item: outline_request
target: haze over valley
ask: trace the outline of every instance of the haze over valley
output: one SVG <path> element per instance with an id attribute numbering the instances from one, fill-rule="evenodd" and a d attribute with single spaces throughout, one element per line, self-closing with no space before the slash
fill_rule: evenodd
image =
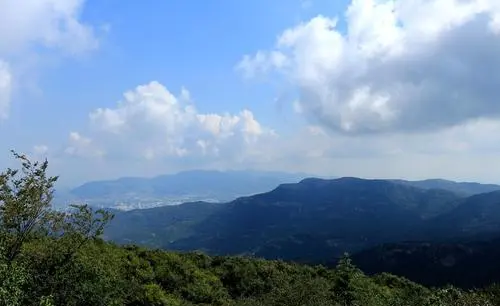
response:
<path id="1" fill-rule="evenodd" d="M 279 172 L 247 171 L 222 171 L 192 170 L 170 175 L 164 175 L 151 178 L 128 177 L 114 180 L 89 182 L 62 192 L 56 196 L 55 202 L 62 208 L 70 202 L 84 202 L 95 207 L 113 208 L 121 210 L 141 209 L 169 205 L 175 205 L 187 202 L 199 201 L 212 202 L 223 202 L 232 200 L 239 197 L 267 191 L 282 183 L 298 182 L 305 174 L 296 174 Z"/>

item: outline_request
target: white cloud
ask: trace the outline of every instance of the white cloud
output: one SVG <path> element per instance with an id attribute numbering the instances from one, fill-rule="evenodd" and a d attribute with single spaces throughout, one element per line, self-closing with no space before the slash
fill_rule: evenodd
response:
<path id="1" fill-rule="evenodd" d="M 154 160 L 160 162 L 166 159 L 174 160 L 187 159 L 199 165 L 213 161 L 236 162 L 243 162 L 259 151 L 252 151 L 263 139 L 276 136 L 272 131 L 261 126 L 249 110 L 244 110 L 237 114 L 207 114 L 199 113 L 190 99 L 190 93 L 184 88 L 178 97 L 174 95 L 160 83 L 154 81 L 124 93 L 124 99 L 111 108 L 99 108 L 89 114 L 90 125 L 90 138 L 86 138 L 75 132 L 70 135 L 70 145 L 65 149 L 67 153 L 74 154 L 84 151 L 88 155 L 92 152 L 102 152 L 97 156 L 105 156 L 110 159 L 122 159 L 132 161 Z"/>
<path id="2" fill-rule="evenodd" d="M 101 157 L 104 155 L 104 152 L 98 148 L 94 146 L 92 139 L 84 136 L 77 132 L 70 132 L 69 137 L 68 145 L 64 151 L 68 155 L 76 157 L 82 157 L 86 158 Z"/>
<path id="3" fill-rule="evenodd" d="M 397 131 L 422 131 L 439 129 L 464 124 L 470 120 L 484 118 L 500 118 L 500 104 L 498 100 L 500 79 L 500 2 L 493 0 L 399 0 L 393 1 L 353 0 L 346 12 L 346 30 L 342 32 L 337 25 L 337 19 L 320 16 L 286 30 L 279 36 L 275 48 L 268 51 L 259 51 L 253 56 L 245 56 L 237 66 L 248 76 L 275 71 L 279 72 L 299 90 L 300 111 L 316 122 L 326 126 L 333 130 L 352 134 Z M 280 60 L 276 62 L 276 53 Z"/>
<path id="4" fill-rule="evenodd" d="M 276 167 L 338 176 L 427 178 L 431 177 L 498 182 L 500 141 L 500 104 L 498 100 L 500 79 L 500 2 L 491 0 L 407 0 L 385 1 L 353 0 L 343 16 L 333 17 L 319 16 L 283 31 L 272 48 L 258 51 L 253 56 L 245 55 L 237 67 L 246 76 L 272 75 L 280 77 L 298 93 L 298 100 L 291 100 L 295 113 L 306 117 L 311 124 L 284 141 L 274 143 L 268 154 Z M 275 64 L 272 54 L 280 54 L 281 64 Z"/>
<path id="5" fill-rule="evenodd" d="M 322 127 L 313 125 L 300 129 L 289 137 L 283 136 L 278 140 L 261 149 L 265 151 L 269 162 L 263 168 L 290 171 L 300 171 L 325 175 L 388 178 L 405 178 L 414 179 L 437 178 L 489 182 L 498 182 L 498 173 L 500 173 L 500 144 L 500 121 L 483 119 L 460 126 L 452 127 L 430 133 L 415 133 L 411 134 L 395 133 L 357 135 L 354 137 L 348 134 L 330 133 Z"/>
<path id="6" fill-rule="evenodd" d="M 33 152 L 37 155 L 43 155 L 47 154 L 47 153 L 49 149 L 47 145 L 35 145 L 33 148 Z"/>
<path id="7" fill-rule="evenodd" d="M 4 53 L 17 52 L 33 45 L 39 45 L 50 48 L 57 48 L 72 53 L 78 53 L 90 49 L 97 48 L 98 42 L 94 36 L 92 27 L 84 24 L 80 21 L 80 14 L 84 4 L 85 0 L 26 0 L 22 1 L 12 0 L 2 0 L 0 3 L 0 35 L 0 50 Z"/>
<path id="8" fill-rule="evenodd" d="M 0 0 L 0 118 L 7 119 L 13 82 L 22 83 L 18 78 L 20 74 L 16 69 L 21 66 L 27 65 L 27 59 L 32 59 L 32 55 L 42 49 L 60 52 L 69 55 L 77 55 L 99 47 L 92 27 L 81 22 L 80 17 L 85 0 Z M 17 76 L 15 81 L 13 75 Z"/>
<path id="9" fill-rule="evenodd" d="M 63 156 L 55 154 L 55 161 L 62 171 L 72 171 L 64 176 L 92 179 L 136 175 L 152 175 L 194 168 L 249 168 L 271 170 L 299 171 L 339 176 L 427 178 L 438 177 L 465 180 L 498 181 L 500 170 L 500 104 L 496 99 L 500 75 L 500 2 L 491 0 L 407 0 L 385 1 L 353 0 L 345 15 L 347 27 L 343 31 L 337 18 L 319 16 L 282 32 L 273 48 L 245 56 L 236 68 L 247 77 L 257 77 L 262 74 L 276 77 L 300 94 L 293 104 L 294 112 L 311 120 L 309 126 L 281 130 L 279 138 L 275 132 L 261 124 L 249 110 L 233 113 L 200 113 L 195 106 L 190 93 L 184 87 L 175 95 L 157 81 L 142 85 L 125 93 L 123 99 L 115 105 L 96 109 L 89 114 L 89 128 L 70 134 Z"/>
<path id="10" fill-rule="evenodd" d="M 12 88 L 12 76 L 9 67 L 7 63 L 0 60 L 0 119 L 4 119 L 7 118 L 9 109 L 10 99 Z"/>
<path id="11" fill-rule="evenodd" d="M 85 180 L 142 175 L 148 176 L 190 169 L 249 169 L 299 171 L 324 175 L 420 179 L 434 177 L 495 182 L 500 171 L 500 158 L 497 153 L 500 149 L 500 121 L 483 119 L 429 133 L 394 133 L 359 135 L 332 133 L 322 125 L 311 125 L 288 131 L 279 137 L 271 130 L 259 124 L 249 111 L 243 111 L 238 114 L 200 114 L 191 101 L 181 99 L 182 94 L 175 96 L 159 83 L 151 82 L 126 93 L 123 100 L 113 107 L 98 109 L 91 113 L 88 130 L 83 134 L 76 132 L 71 133 L 63 156 L 53 156 L 64 177 L 80 178 L 78 182 Z M 64 173 L 65 169 L 71 169 L 70 173 Z"/>
<path id="12" fill-rule="evenodd" d="M 271 69 L 278 68 L 283 68 L 287 66 L 287 60 L 286 56 L 282 53 L 278 51 L 265 52 L 259 51 L 253 57 L 245 55 L 241 61 L 236 67 L 237 70 L 242 71 L 245 76 L 249 78 L 255 77 L 256 75 L 264 73 L 268 73 Z"/>

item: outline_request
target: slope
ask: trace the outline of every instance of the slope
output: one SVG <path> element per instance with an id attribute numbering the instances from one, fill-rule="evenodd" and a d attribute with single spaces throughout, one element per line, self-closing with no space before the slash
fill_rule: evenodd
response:
<path id="1" fill-rule="evenodd" d="M 199 223 L 193 229 L 195 235 L 175 241 L 165 247 L 180 250 L 203 250 L 212 254 L 248 254 L 268 258 L 278 258 L 310 262 L 321 262 L 326 261 L 346 251 L 354 251 L 389 241 L 397 241 L 408 235 L 425 220 L 453 209 L 460 199 L 455 193 L 442 190 L 426 190 L 382 180 L 366 180 L 355 178 L 343 178 L 334 180 L 306 179 L 297 184 L 284 184 L 270 192 L 242 198 L 226 204 L 224 208 Z"/>
<path id="2" fill-rule="evenodd" d="M 209 216 L 222 208 L 221 204 L 201 202 L 194 202 L 180 205 L 166 206 L 149 209 L 134 210 L 125 212 L 116 210 L 112 210 L 115 216 L 113 222 L 106 228 L 104 238 L 122 244 L 135 244 L 161 248 L 167 243 L 174 240 L 189 236 L 193 234 L 192 230 L 195 225 Z"/>
<path id="3" fill-rule="evenodd" d="M 405 277 L 428 286 L 442 286 L 450 284 L 464 288 L 480 287 L 500 281 L 500 263 L 498 259 L 500 255 L 500 238 L 490 240 L 435 242 L 412 242 L 381 245 L 374 248 L 362 251 L 352 256 L 353 262 L 368 274 L 376 274 L 385 272 Z"/>

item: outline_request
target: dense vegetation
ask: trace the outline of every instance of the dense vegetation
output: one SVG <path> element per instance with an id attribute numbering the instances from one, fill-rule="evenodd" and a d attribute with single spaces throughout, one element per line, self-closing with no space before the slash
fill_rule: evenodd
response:
<path id="1" fill-rule="evenodd" d="M 299 306 L 346 305 L 381 306 L 392 305 L 396 306 L 479 305 L 496 305 L 500 300 L 500 292 L 494 288 L 482 291 L 468 292 L 453 288 L 429 289 L 407 280 L 387 274 L 368 277 L 352 265 L 347 258 L 339 263 L 338 268 L 329 270 L 319 266 L 315 267 L 290 264 L 279 261 L 270 261 L 238 257 L 211 257 L 201 254 L 183 254 L 130 247 L 120 247 L 100 241 L 86 243 L 64 268 L 50 266 L 57 254 L 47 254 L 48 245 L 43 242 L 34 243 L 25 253 L 28 258 L 39 258 L 35 263 L 29 264 L 20 260 L 16 262 L 15 269 L 9 268 L 2 271 L 4 277 L 1 290 L 2 305 L 184 305 Z"/>
<path id="2" fill-rule="evenodd" d="M 47 163 L 32 163 L 25 156 L 14 154 L 23 166 L 20 171 L 8 169 L 0 175 L 0 305 L 211 305 L 265 305 L 310 306 L 333 305 L 392 305 L 396 306 L 497 305 L 500 301 L 500 289 L 494 286 L 484 290 L 464 291 L 454 288 L 430 289 L 404 279 L 387 274 L 368 277 L 355 267 L 347 256 L 342 258 L 335 269 L 240 257 L 212 257 L 199 253 L 178 253 L 147 249 L 131 246 L 120 246 L 106 242 L 99 238 L 112 216 L 104 211 L 96 211 L 86 206 L 75 206 L 72 212 L 60 212 L 52 210 L 50 203 L 56 178 L 46 176 Z"/>
<path id="3" fill-rule="evenodd" d="M 429 286 L 436 286 L 451 284 L 463 288 L 483 287 L 500 281 L 500 238 L 490 240 L 456 241 L 439 243 L 417 242 L 398 243 L 383 245 L 352 255 L 353 262 L 366 273 L 371 274 L 386 272 L 406 277 L 416 282 Z"/>
<path id="4" fill-rule="evenodd" d="M 284 184 L 268 192 L 238 199 L 224 204 L 212 204 L 201 202 L 116 213 L 115 219 L 105 231 L 105 239 L 120 243 L 135 243 L 144 246 L 181 251 L 202 250 L 209 255 L 248 255 L 270 259 L 278 259 L 313 264 L 332 265 L 345 251 L 353 254 L 386 244 L 403 243 L 398 245 L 399 254 L 415 254 L 410 261 L 428 264 L 443 272 L 440 278 L 430 275 L 414 273 L 405 267 L 406 258 L 380 255 L 377 261 L 370 261 L 365 257 L 354 257 L 356 264 L 361 263 L 367 270 L 380 272 L 376 268 L 381 265 L 404 276 L 433 285 L 463 284 L 489 283 L 492 278 L 487 268 L 480 276 L 468 262 L 477 258 L 488 259 L 487 255 L 471 258 L 467 254 L 477 254 L 481 247 L 468 244 L 466 255 L 462 257 L 459 246 L 455 255 L 445 251 L 439 244 L 489 239 L 500 236 L 500 191 L 495 191 L 496 185 L 489 185 L 432 180 L 415 182 L 350 178 L 343 178 L 328 180 L 310 178 L 295 184 Z M 435 252 L 423 252 L 407 243 L 408 241 L 436 245 Z M 474 281 L 465 281 L 464 276 L 476 272 L 478 276 Z M 382 261 L 389 258 L 402 266 L 391 267 Z M 456 264 L 449 265 L 448 255 L 455 258 Z M 442 187 L 448 189 L 437 189 L 433 187 Z"/>
<path id="5" fill-rule="evenodd" d="M 160 209 L 140 209 L 129 211 L 113 211 L 115 219 L 105 230 L 105 238 L 121 244 L 128 244 L 133 243 L 154 248 L 165 248 L 169 242 L 188 237 L 195 234 L 194 227 L 200 222 L 204 220 L 222 207 L 219 203 L 195 202 L 179 205 L 171 205 L 165 206 Z"/>

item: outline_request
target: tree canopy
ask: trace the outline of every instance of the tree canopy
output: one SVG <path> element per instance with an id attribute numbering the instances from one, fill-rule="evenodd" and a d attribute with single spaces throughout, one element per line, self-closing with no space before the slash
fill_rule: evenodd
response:
<path id="1" fill-rule="evenodd" d="M 48 162 L 31 162 L 27 156 L 13 152 L 14 156 L 20 163 L 20 169 L 8 169 L 0 174 L 0 305 L 45 305 L 182 305 L 261 306 L 285 305 L 289 306 L 356 305 L 373 306 L 392 305 L 397 306 L 497 305 L 500 301 L 500 289 L 496 286 L 474 291 L 465 291 L 450 287 L 437 289 L 427 288 L 403 278 L 388 274 L 368 276 L 354 266 L 346 254 L 335 269 L 244 257 L 213 257 L 198 253 L 178 253 L 142 248 L 135 246 L 120 246 L 100 239 L 106 225 L 112 221 L 112 214 L 104 210 L 96 210 L 86 205 L 74 205 L 67 212 L 53 209 L 51 202 L 57 177 L 47 175 Z"/>

